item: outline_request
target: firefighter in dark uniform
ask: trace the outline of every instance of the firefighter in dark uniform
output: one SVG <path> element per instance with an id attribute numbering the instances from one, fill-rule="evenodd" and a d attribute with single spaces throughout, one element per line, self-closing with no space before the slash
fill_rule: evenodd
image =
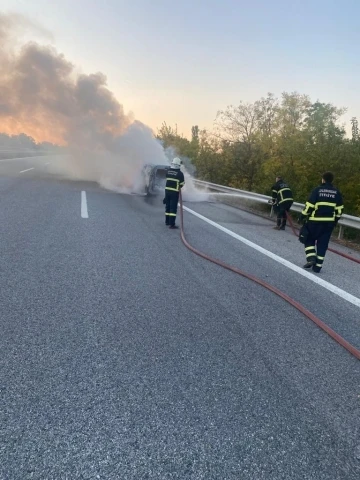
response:
<path id="1" fill-rule="evenodd" d="M 165 206 L 165 224 L 169 226 L 170 229 L 174 229 L 178 228 L 175 224 L 176 219 L 179 196 L 180 189 L 184 186 L 185 182 L 184 175 L 180 169 L 181 164 L 181 160 L 177 157 L 172 160 L 171 167 L 167 171 L 164 202 Z"/>
<path id="2" fill-rule="evenodd" d="M 333 230 L 340 218 L 343 210 L 343 200 L 340 191 L 332 184 L 334 176 L 331 172 L 325 172 L 322 177 L 322 185 L 317 187 L 312 191 L 303 211 L 301 217 L 305 222 L 307 233 L 304 244 L 307 262 L 303 267 L 308 269 L 312 268 L 313 271 L 319 273 L 322 267 L 324 259 Z"/>
<path id="3" fill-rule="evenodd" d="M 290 209 L 292 205 L 293 201 L 293 195 L 291 190 L 288 184 L 284 182 L 281 176 L 276 176 L 276 183 L 272 187 L 272 204 L 274 205 L 274 209 L 277 214 L 277 224 L 273 229 L 280 230 L 285 230 L 286 223 L 287 217 L 287 213 Z"/>

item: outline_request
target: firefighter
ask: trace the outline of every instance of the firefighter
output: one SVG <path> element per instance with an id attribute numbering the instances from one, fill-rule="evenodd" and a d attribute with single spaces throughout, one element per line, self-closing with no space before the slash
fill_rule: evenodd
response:
<path id="1" fill-rule="evenodd" d="M 180 189 L 184 186 L 185 182 L 184 175 L 180 170 L 181 164 L 181 160 L 177 157 L 172 160 L 171 167 L 167 171 L 164 202 L 165 206 L 165 224 L 169 226 L 170 229 L 174 229 L 178 228 L 175 224 L 176 218 L 179 195 Z"/>
<path id="2" fill-rule="evenodd" d="M 291 190 L 288 184 L 284 182 L 281 176 L 276 176 L 276 183 L 272 187 L 272 202 L 274 209 L 277 214 L 277 224 L 273 229 L 280 230 L 285 230 L 287 215 L 292 205 L 293 201 L 293 195 Z"/>
<path id="3" fill-rule="evenodd" d="M 307 232 L 304 240 L 305 252 L 307 262 L 303 268 L 311 269 L 318 274 L 321 270 L 330 239 L 334 228 L 337 224 L 342 214 L 343 208 L 343 200 L 340 191 L 332 184 L 334 177 L 331 172 L 325 172 L 322 176 L 322 184 L 314 189 L 311 193 L 309 199 L 306 203 L 301 215 L 301 219 L 306 222 L 305 224 Z"/>

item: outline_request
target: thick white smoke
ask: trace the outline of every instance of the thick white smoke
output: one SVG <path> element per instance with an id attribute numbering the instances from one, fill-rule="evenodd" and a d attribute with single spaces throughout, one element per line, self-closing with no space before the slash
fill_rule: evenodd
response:
<path id="1" fill-rule="evenodd" d="M 26 133 L 38 141 L 45 141 L 66 146 L 68 155 L 59 156 L 52 163 L 52 171 L 69 179 L 95 181 L 105 188 L 124 193 L 143 192 L 142 167 L 147 164 L 168 165 L 177 154 L 173 149 L 164 150 L 161 144 L 154 136 L 150 128 L 125 113 L 123 107 L 106 85 L 106 77 L 101 73 L 77 75 L 75 66 L 52 47 L 34 42 L 22 44 L 19 39 L 27 32 L 50 36 L 45 30 L 35 25 L 21 15 L 0 15 L 0 132 L 10 134 Z M 204 194 L 197 191 L 191 177 L 191 162 L 183 158 L 186 183 L 184 191 L 184 199 L 194 201 L 204 200 Z"/>
<path id="2" fill-rule="evenodd" d="M 86 75 L 77 75 L 75 68 L 66 58 L 52 47 L 32 42 L 20 46 L 18 40 L 23 31 L 35 28 L 32 24 L 19 16 L 0 14 L 0 132 L 11 134 L 25 133 L 40 141 L 46 141 L 66 145 L 69 156 L 59 157 L 54 167 L 58 172 L 70 178 L 96 181 L 106 188 L 127 192 L 139 188 L 141 167 L 146 164 L 167 164 L 168 160 L 161 145 L 148 127 L 124 113 L 123 107 L 106 86 L 106 77 L 101 73 Z M 14 31 L 19 35 L 14 37 Z"/>
<path id="3" fill-rule="evenodd" d="M 52 171 L 64 175 L 68 178 L 75 180 L 97 181 L 104 188 L 121 193 L 142 193 L 144 189 L 142 169 L 145 164 L 165 164 L 169 163 L 162 146 L 154 137 L 151 130 L 142 123 L 136 121 L 129 125 L 122 135 L 115 137 L 111 149 L 99 148 L 94 152 L 86 148 L 70 147 L 71 154 L 52 162 Z"/>
<path id="4" fill-rule="evenodd" d="M 165 153 L 169 163 L 175 157 L 179 157 L 182 162 L 182 170 L 184 174 L 185 180 L 185 187 L 183 193 L 183 197 L 184 201 L 193 202 L 208 201 L 210 197 L 209 193 L 204 189 L 200 190 L 196 188 L 194 180 L 195 168 L 192 164 L 190 159 L 186 157 L 181 155 L 172 147 L 165 148 Z"/>

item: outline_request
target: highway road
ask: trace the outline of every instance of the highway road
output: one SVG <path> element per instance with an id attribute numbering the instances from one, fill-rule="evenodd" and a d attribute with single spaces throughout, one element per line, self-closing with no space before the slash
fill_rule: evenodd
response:
<path id="1" fill-rule="evenodd" d="M 69 181 L 53 174 L 51 157 L 0 162 L 1 287 L 0 300 L 0 480 L 150 479 L 235 480 L 354 480 L 360 478 L 360 362 L 294 308 L 262 287 L 196 256 L 182 245 L 179 232 L 166 229 L 161 198 L 150 199 L 134 195 L 123 195 L 104 190 L 94 183 Z M 187 239 L 193 246 L 273 284 L 296 299 L 355 346 L 360 349 L 360 266 L 329 252 L 321 274 L 303 273 L 304 253 L 301 245 L 290 231 L 274 231 L 270 221 L 221 204 L 206 202 L 186 202 L 185 225 Z M 206 218 L 238 235 L 237 239 L 207 222 Z"/>

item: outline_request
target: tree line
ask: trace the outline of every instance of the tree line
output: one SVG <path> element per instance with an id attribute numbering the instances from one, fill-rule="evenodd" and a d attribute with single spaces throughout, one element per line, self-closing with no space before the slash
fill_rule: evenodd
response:
<path id="1" fill-rule="evenodd" d="M 360 215 L 360 143 L 358 122 L 355 117 L 351 119 L 352 131 L 351 139 L 347 137 L 341 118 L 345 110 L 328 103 L 312 102 L 308 96 L 294 92 L 283 93 L 279 99 L 270 93 L 254 103 L 241 103 L 237 106 L 232 105 L 218 112 L 212 131 L 200 130 L 198 126 L 192 126 L 190 140 L 179 134 L 177 129 L 163 123 L 156 137 L 163 142 L 164 147 L 173 147 L 181 157 L 189 158 L 194 168 L 196 177 L 207 181 L 266 194 L 270 194 L 272 185 L 276 175 L 280 175 L 290 184 L 296 201 L 304 203 L 312 189 L 320 183 L 322 172 L 329 170 L 335 174 L 334 184 L 340 189 L 344 197 L 345 213 L 353 215 Z"/>

